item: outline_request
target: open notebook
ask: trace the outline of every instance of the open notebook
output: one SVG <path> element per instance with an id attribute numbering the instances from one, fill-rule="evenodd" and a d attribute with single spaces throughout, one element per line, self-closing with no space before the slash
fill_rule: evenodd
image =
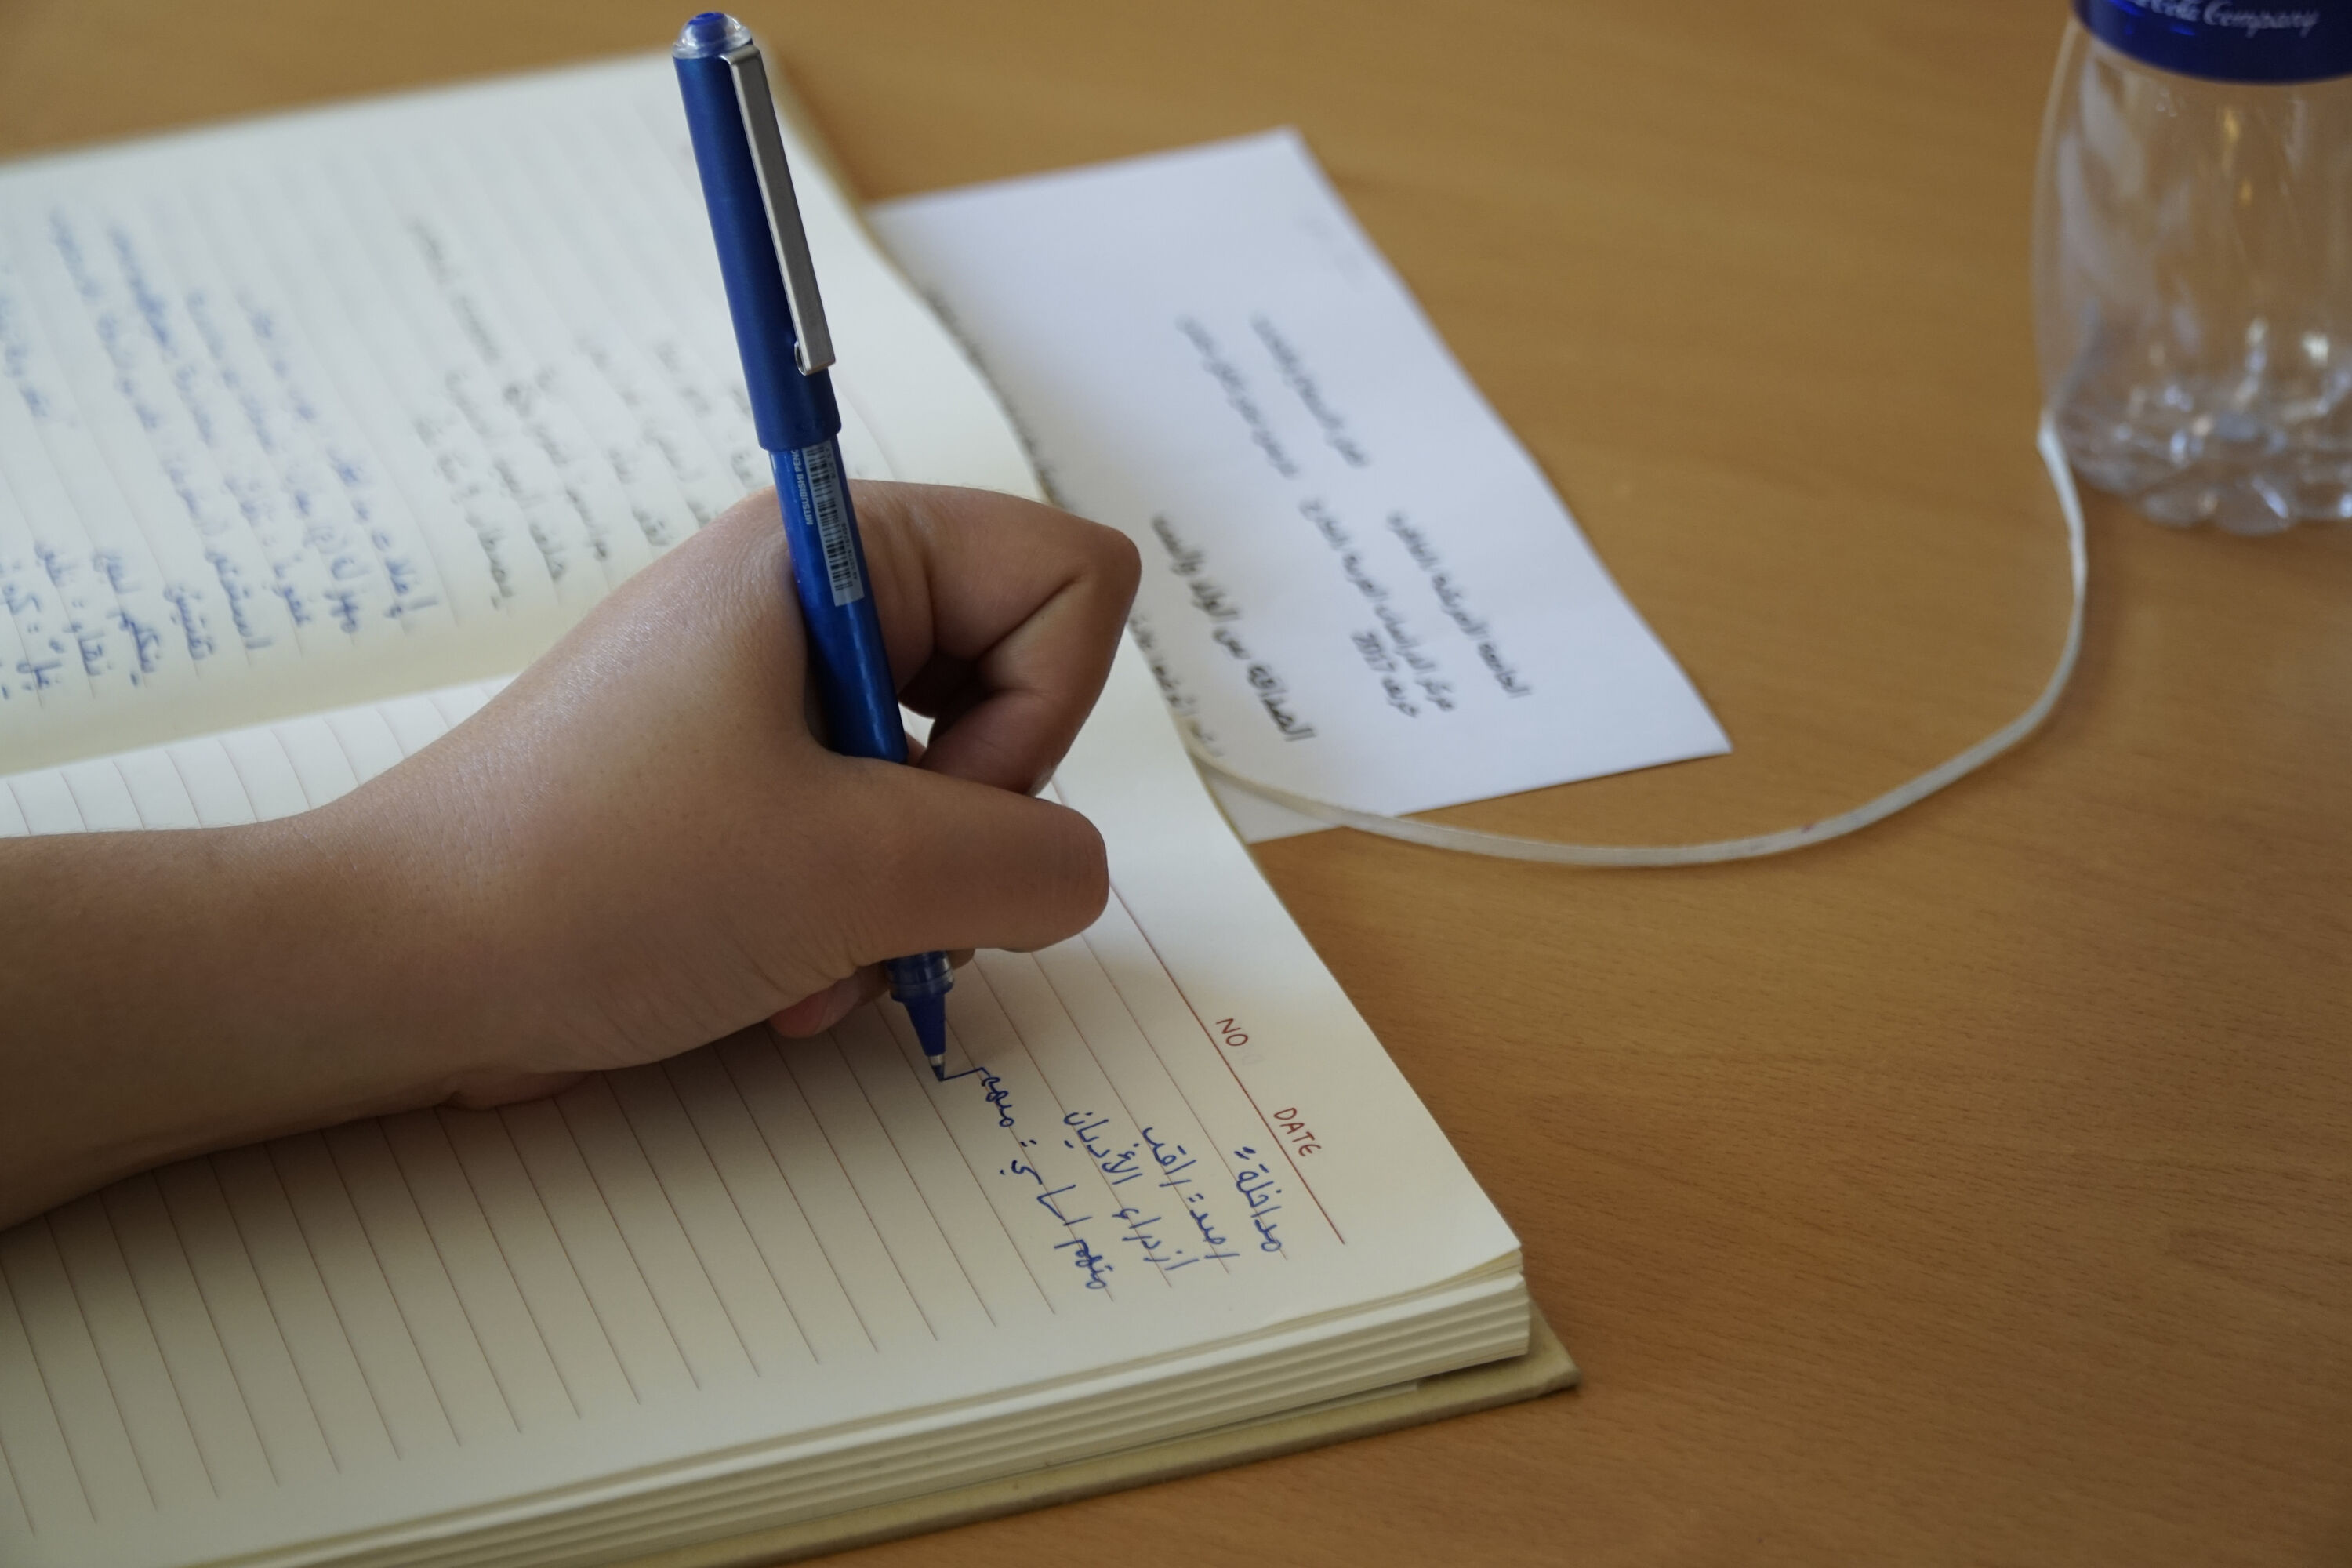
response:
<path id="1" fill-rule="evenodd" d="M 934 1084 L 900 1016 L 870 1009 L 811 1042 L 751 1034 L 500 1112 L 418 1111 L 193 1160 L 130 1180 L 0 1235 L 0 1562 L 527 1564 L 751 1560 L 1059 1495 L 1003 1478 L 1071 1475 L 1066 1492 L 1340 1433 L 1414 1417 L 1410 1384 L 1526 1352 L 1532 1323 L 1512 1237 L 1213 812 L 1131 649 L 1127 651 L 1053 788 L 1104 831 L 1115 895 L 1094 928 L 1036 955 L 981 954 L 950 998 L 956 1078 Z M 761 479 L 667 62 L 649 59 L 305 115 L 0 170 L 0 835 L 227 824 L 292 813 L 348 790 L 441 735 L 625 574 Z M 987 388 L 868 242 L 807 141 L 788 132 L 844 359 L 845 448 L 856 473 L 1035 489 L 1015 437 Z M 1564 1376 L 1562 1358 L 1470 1398 L 1485 1404 Z"/>

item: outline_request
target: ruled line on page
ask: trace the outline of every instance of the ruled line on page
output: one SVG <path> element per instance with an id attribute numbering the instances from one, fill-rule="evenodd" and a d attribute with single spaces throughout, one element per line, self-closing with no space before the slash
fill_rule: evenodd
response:
<path id="1" fill-rule="evenodd" d="M 808 1106 L 771 1033 L 763 1028 L 711 1047 L 779 1172 L 796 1192 L 809 1194 L 803 1205 L 815 1239 L 841 1283 L 870 1345 L 877 1349 L 894 1336 L 886 1320 L 910 1313 L 925 1337 L 937 1341 L 938 1332 L 824 1127 Z M 808 1147 L 810 1133 L 824 1154 L 794 1157 L 791 1149 Z M 827 1193 L 848 1194 L 849 1205 L 827 1201 Z M 792 1174 L 794 1164 L 802 1169 L 798 1181 Z M 883 1268 L 870 1266 L 877 1254 Z M 856 1205 L 855 1224 L 846 1209 Z M 772 1092 L 757 1092 L 763 1081 Z"/>
<path id="2" fill-rule="evenodd" d="M 529 1311 L 531 1326 L 559 1375 L 577 1414 L 586 1417 L 640 1406 L 646 1396 L 608 1311 L 591 1285 L 590 1273 L 556 1222 L 546 1193 L 529 1166 L 500 1110 L 471 1111 L 440 1108 L 418 1114 L 430 1115 L 451 1151 Z"/>
<path id="3" fill-rule="evenodd" d="M 441 1266 L 457 1295 L 518 1426 L 526 1430 L 578 1420 L 583 1413 L 578 1394 L 519 1268 L 439 1117 L 430 1109 L 381 1121 L 387 1148 L 423 1216 Z"/>
<path id="4" fill-rule="evenodd" d="M 158 1509 L 200 1502 L 217 1496 L 217 1489 L 206 1469 L 184 1404 L 161 1352 L 100 1198 L 92 1194 L 61 1206 L 44 1217 L 75 1310 L 89 1335 L 90 1346 L 113 1400 L 152 1506 Z"/>
<path id="5" fill-rule="evenodd" d="M 1309 1195 L 1334 1237 L 1344 1245 L 1346 1239 L 1310 1184 L 1301 1173 L 1286 1142 L 1276 1135 L 1264 1108 L 1250 1095 L 1237 1070 L 1215 1047 L 1215 1039 L 1204 1019 L 1159 955 L 1157 948 L 1115 885 L 1110 888 L 1110 896 L 1127 914 L 1129 923 L 1152 952 L 1161 973 L 1169 979 L 1199 1028 L 1202 1037 L 1244 1094 L 1264 1126 L 1269 1141 L 1281 1152 L 1286 1166 Z"/>
<path id="6" fill-rule="evenodd" d="M 32 1531 L 58 1530 L 91 1522 L 99 1513 L 98 1502 L 64 1433 L 48 1373 L 36 1356 L 18 1301 L 16 1285 L 5 1268 L 0 1268 L 0 1438 L 8 1445 L 10 1468 Z"/>
<path id="7" fill-rule="evenodd" d="M 69 1226 L 58 1239 L 69 1274 L 85 1274 L 88 1284 L 75 1283 L 75 1295 L 96 1339 L 102 1315 L 136 1307 L 136 1320 L 115 1326 L 112 1351 L 101 1341 L 101 1354 L 126 1354 L 147 1362 L 142 1368 L 126 1368 L 146 1390 L 149 1415 L 169 1428 L 169 1418 L 156 1408 L 169 1394 L 169 1410 L 177 1415 L 196 1468 L 185 1476 L 189 1490 L 199 1498 L 220 1498 L 226 1468 L 213 1455 L 220 1444 L 210 1444 L 181 1380 L 181 1363 L 148 1301 L 148 1288 L 134 1266 L 134 1249 L 107 1191 L 52 1212 L 52 1219 Z M 192 1484 L 203 1480 L 203 1491 Z"/>
<path id="8" fill-rule="evenodd" d="M 989 1295 L 964 1248 L 985 1235 L 979 1228 L 958 1222 L 966 1216 L 942 1215 L 932 1191 L 928 1189 L 896 1131 L 852 1059 L 852 1053 L 843 1048 L 837 1031 L 828 1031 L 828 1039 L 848 1079 L 887 1142 L 911 1186 L 919 1198 L 947 1254 L 953 1259 L 965 1283 L 992 1328 L 1002 1326 L 997 1312 L 990 1304 Z"/>
<path id="9" fill-rule="evenodd" d="M 1229 1181 L 1236 1173 L 1192 1096 L 1168 1068 L 1163 1056 L 1135 1016 L 1090 944 L 1084 944 L 1084 957 L 1118 1004 L 1136 1038 L 1140 1041 L 1172 1093 L 1178 1098 L 1192 1125 L 1203 1134 L 1222 1171 Z M 1063 992 L 1045 961 L 1047 954 L 1029 954 L 1054 999 L 1076 1031 L 1087 1040 L 1089 1051 L 1096 1051 L 1107 1079 L 1112 1076 L 1111 1066 L 1101 1056 L 1095 1044 L 1095 1037 L 1078 1024 L 1073 1003 Z M 1233 1259 L 1215 1259 L 1222 1273 L 1231 1274 Z M 1203 1241 L 1213 1250 L 1219 1238 L 1213 1233 L 1203 1233 Z M 1177 1153 L 1189 1156 L 1189 1146 L 1177 1146 Z"/>
<path id="10" fill-rule="evenodd" d="M 1061 1128 L 1066 1131 L 1072 1126 L 1068 1100 L 1055 1088 L 1052 1075 L 1045 1070 L 1027 1036 L 983 973 L 979 973 L 978 956 L 966 969 L 985 991 L 991 1004 L 1011 1031 L 1018 1049 L 1050 1100 Z M 1085 1181 L 1091 1186 L 1099 1187 L 1098 1203 L 1105 1213 L 1121 1206 L 1108 1178 L 1090 1157 L 1085 1161 Z M 1104 1291 L 1113 1301 L 1118 1299 L 1118 1283 L 1108 1277 L 1116 1271 L 1116 1264 L 1105 1271 Z M 1070 1139 L 1064 1139 L 1066 1147 L 1073 1146 Z M 1079 1222 L 1066 1221 L 1073 1226 Z"/>
<path id="11" fill-rule="evenodd" d="M 206 1156 L 297 1367 L 315 1415 L 341 1468 L 401 1457 L 402 1440 L 318 1261 L 268 1145 L 265 1143 Z"/>
<path id="12" fill-rule="evenodd" d="M 873 1231 L 932 1338 L 986 1316 L 984 1305 L 938 1226 L 937 1217 L 886 1136 L 863 1098 L 852 1102 L 841 1081 L 847 1070 L 835 1072 L 819 1053 L 817 1039 L 782 1039 L 772 1036 L 769 1044 L 851 1189 L 859 1215 Z"/>
<path id="13" fill-rule="evenodd" d="M 974 1193 L 985 1189 L 980 1168 L 972 1164 L 970 1152 L 949 1122 L 937 1096 L 925 1091 L 919 1080 L 914 1082 L 915 1096 L 939 1133 L 947 1140 Z M 1022 1248 L 1003 1216 L 993 1205 L 985 1205 L 989 1224 L 1011 1251 L 1048 1311 L 1058 1316 L 1061 1310 L 1034 1262 Z M 884 1060 L 904 1068 L 914 1065 L 906 1049 L 909 1044 L 919 1058 L 921 1044 L 913 1037 L 910 1025 L 903 1033 L 894 1026 L 899 1021 L 894 1016 L 887 1029 L 894 1047 Z M 927 1057 L 919 1062 L 919 1073 L 928 1077 L 931 1069 Z M 950 1026 L 950 1035 L 959 1050 L 964 1049 L 960 1037 Z"/>
<path id="14" fill-rule="evenodd" d="M 322 1140 L 328 1163 L 353 1212 L 404 1331 L 416 1349 L 426 1378 L 458 1445 L 520 1430 L 521 1425 L 499 1369 L 448 1272 L 444 1248 L 392 1148 L 382 1121 L 367 1121 L 328 1130 Z"/>
<path id="15" fill-rule="evenodd" d="M 691 1142 L 690 1149 L 681 1140 L 675 1157 L 692 1162 L 688 1180 L 707 1169 L 712 1184 L 726 1202 L 726 1214 L 748 1246 L 783 1314 L 783 1320 L 803 1352 L 814 1363 L 824 1359 L 816 1343 L 796 1309 L 775 1262 L 754 1228 L 754 1215 L 735 1190 L 703 1130 L 696 1124 L 678 1094 L 666 1061 L 639 1070 L 656 1075 L 667 1098 L 654 1113 L 666 1120 L 673 1107 L 679 1114 L 669 1133 L 674 1138 L 678 1126 Z M 632 1124 L 643 1142 L 646 1133 L 632 1115 Z"/>
<path id="16" fill-rule="evenodd" d="M 139 1517 L 154 1510 L 155 1498 L 127 1431 L 124 1417 L 66 1277 L 46 1215 L 0 1234 L 0 1277 L 5 1279 L 49 1405 L 55 1415 L 68 1459 L 93 1515 L 102 1520 Z"/>
<path id="17" fill-rule="evenodd" d="M 767 1143 L 715 1047 L 658 1063 L 719 1175 L 816 1362 L 879 1348 L 872 1329 L 843 1285 L 841 1268 L 830 1254 L 790 1175 Z M 857 1342 L 850 1342 L 846 1328 L 854 1328 Z"/>
<path id="18" fill-rule="evenodd" d="M 283 1479 L 262 1436 L 262 1424 L 249 1393 L 237 1377 L 215 1313 L 159 1184 L 150 1173 L 119 1184 L 101 1194 L 144 1304 L 152 1300 L 147 1317 L 176 1383 L 194 1392 L 183 1399 L 209 1474 L 223 1491 L 232 1494 L 268 1489 Z"/>
<path id="19" fill-rule="evenodd" d="M 201 1157 L 150 1173 L 174 1240 L 182 1251 L 231 1379 L 250 1417 L 274 1486 L 302 1484 L 341 1472 L 341 1466 L 281 1321 L 214 1167 Z"/>
<path id="20" fill-rule="evenodd" d="M 0 1489 L 0 1529 L 19 1531 L 28 1536 L 35 1533 L 31 1518 L 25 1506 L 22 1483 L 17 1478 L 13 1461 L 9 1458 L 5 1432 L 0 1432 L 0 1482 L 5 1482 L 5 1489 Z"/>

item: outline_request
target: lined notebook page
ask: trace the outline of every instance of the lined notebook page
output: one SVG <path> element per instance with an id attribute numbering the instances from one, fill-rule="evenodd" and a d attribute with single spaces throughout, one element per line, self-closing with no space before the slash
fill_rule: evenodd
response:
<path id="1" fill-rule="evenodd" d="M 649 58 L 321 111 L 0 169 L 0 767 L 23 768 L 519 668 L 618 580 L 770 477 L 755 441 L 671 68 Z M 1034 483 L 991 393 L 872 244 L 805 138 L 785 130 L 840 349 L 845 455 L 854 474 L 1031 489 Z"/>
<path id="2" fill-rule="evenodd" d="M 787 1042 L 759 1030 L 664 1063 L 602 1076 L 557 1099 L 482 1113 L 425 1110 L 196 1159 L 129 1180 L 0 1236 L 0 1556 L 39 1563 L 224 1558 L 456 1509 L 642 1474 L 704 1451 L 783 1438 L 1067 1378 L 1421 1289 L 1510 1258 L 1512 1239 L 1270 896 L 1204 797 L 1131 650 L 1055 786 L 1105 830 L 1116 890 L 1101 920 L 1079 937 L 1033 955 L 984 952 L 961 974 L 949 1008 L 955 1078 L 935 1084 L 898 1010 L 865 1009 L 821 1038 Z M 489 695 L 478 685 L 5 780 L 0 831 L 247 821 L 330 798 L 428 742 Z"/>
<path id="3" fill-rule="evenodd" d="M 290 816 L 332 800 L 428 744 L 475 711 L 505 682 L 499 679 L 359 706 L 0 778 L 0 837 L 58 833 L 236 826 Z"/>

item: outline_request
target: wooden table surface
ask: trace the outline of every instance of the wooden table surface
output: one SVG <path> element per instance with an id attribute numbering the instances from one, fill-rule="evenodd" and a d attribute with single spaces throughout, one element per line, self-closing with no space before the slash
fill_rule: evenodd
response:
<path id="1" fill-rule="evenodd" d="M 1504 865 L 1336 833 L 1263 847 L 1273 882 L 1524 1239 L 1534 1291 L 1588 1373 L 1578 1394 L 867 1552 L 860 1564 L 1615 1563 L 2343 1563 L 2352 1535 L 2352 532 L 2311 529 L 2263 543 L 2162 531 L 2095 499 L 2088 640 L 2076 684 L 2041 738 L 1987 773 L 1860 837 L 1778 861 L 1687 871 L 1594 872 Z M 760 0 L 746 18 L 774 39 L 865 195 L 882 196 L 1295 123 L 1345 195 L 1730 731 L 1733 755 L 1457 810 L 1451 819 L 1556 837 L 1683 840 L 1760 831 L 1836 811 L 1942 759 L 2024 706 L 2054 655 L 2065 605 L 2060 521 L 2031 446 L 2037 400 L 2028 325 L 2027 221 L 2039 109 L 2061 26 L 2059 3 L 1237 3 L 1148 6 Z M 187 5 L 164 0 L 0 0 L 0 153 L 662 44 L 683 7 L 622 0 Z"/>

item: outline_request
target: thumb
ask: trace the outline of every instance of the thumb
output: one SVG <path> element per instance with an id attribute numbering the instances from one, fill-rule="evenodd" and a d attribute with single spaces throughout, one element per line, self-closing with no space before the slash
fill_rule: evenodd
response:
<path id="1" fill-rule="evenodd" d="M 858 795 L 874 829 L 866 840 L 870 858 L 859 909 L 852 917 L 854 960 L 862 964 L 916 952 L 991 947 L 1026 951 L 1045 947 L 1081 931 L 1100 914 L 1109 892 L 1105 850 L 1099 833 L 1082 815 L 1056 803 L 940 773 L 887 763 L 859 763 Z"/>

